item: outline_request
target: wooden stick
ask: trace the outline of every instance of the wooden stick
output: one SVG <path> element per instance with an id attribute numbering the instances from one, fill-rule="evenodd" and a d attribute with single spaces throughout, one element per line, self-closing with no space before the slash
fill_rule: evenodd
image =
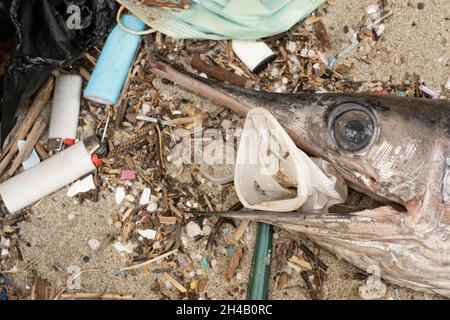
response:
<path id="1" fill-rule="evenodd" d="M 37 143 L 35 147 L 35 149 L 38 154 L 41 158 L 43 160 L 45 160 L 49 158 L 48 152 L 45 149 L 42 145 L 43 144 Z"/>
<path id="2" fill-rule="evenodd" d="M 162 224 L 168 225 L 172 225 L 177 223 L 177 218 L 173 216 L 171 217 L 165 216 L 161 216 L 160 214 L 159 218 L 159 222 Z"/>
<path id="3" fill-rule="evenodd" d="M 252 81 L 244 77 L 224 69 L 216 66 L 210 65 L 201 60 L 200 55 L 196 54 L 191 60 L 191 65 L 199 71 L 204 73 L 210 77 L 222 81 L 226 81 L 231 84 L 246 88 L 250 88 L 252 85 Z"/>
<path id="4" fill-rule="evenodd" d="M 27 139 L 23 150 L 19 154 L 14 161 L 12 165 L 7 174 L 9 177 L 13 176 L 16 170 L 17 170 L 24 160 L 28 158 L 32 150 L 38 141 L 40 137 L 45 129 L 46 125 L 42 120 L 38 120 L 33 127 Z"/>
<path id="5" fill-rule="evenodd" d="M 61 299 L 88 299 L 107 300 L 132 300 L 134 296 L 130 295 L 126 295 L 109 293 L 64 293 L 66 294 L 61 294 Z"/>
<path id="6" fill-rule="evenodd" d="M 291 262 L 298 265 L 299 266 L 304 269 L 308 270 L 312 270 L 312 268 L 311 264 L 304 260 L 298 256 L 294 255 L 288 260 Z"/>
<path id="7" fill-rule="evenodd" d="M 188 292 L 187 291 L 187 289 L 183 286 L 174 278 L 169 274 L 166 272 L 164 272 L 163 276 L 176 288 L 181 292 L 184 293 Z"/>
<path id="8" fill-rule="evenodd" d="M 234 241 L 237 242 L 241 239 L 248 226 L 250 222 L 250 220 L 248 219 L 244 219 L 246 220 L 243 220 L 236 231 L 234 235 Z"/>
<path id="9" fill-rule="evenodd" d="M 91 76 L 89 72 L 90 71 L 88 71 L 83 67 L 82 66 L 79 70 L 80 75 L 87 81 L 91 80 L 90 79 L 90 75 Z"/>
<path id="10" fill-rule="evenodd" d="M 173 250 L 166 253 L 157 257 L 151 259 L 145 262 L 135 265 L 127 267 L 122 268 L 119 270 L 124 271 L 138 269 L 142 267 L 146 266 L 155 262 L 163 259 L 169 256 L 178 252 L 177 248 L 176 250 Z"/>
<path id="11" fill-rule="evenodd" d="M 170 124 L 173 126 L 175 126 L 193 123 L 197 121 L 203 121 L 208 116 L 205 114 L 201 114 L 203 115 L 197 115 L 189 117 L 180 118 L 172 119 L 170 120 Z"/>
<path id="12" fill-rule="evenodd" d="M 37 94 L 34 100 L 26 117 L 16 133 L 12 138 L 5 149 L 3 155 L 2 160 L 0 163 L 0 176 L 4 172 L 14 157 L 14 156 L 18 150 L 17 141 L 25 139 L 28 133 L 50 98 L 53 89 L 54 83 L 54 78 L 50 77 Z"/>
<path id="13" fill-rule="evenodd" d="M 91 55 L 87 52 L 86 51 L 84 58 L 85 56 L 85 59 L 95 67 L 97 62 L 97 60 Z"/>

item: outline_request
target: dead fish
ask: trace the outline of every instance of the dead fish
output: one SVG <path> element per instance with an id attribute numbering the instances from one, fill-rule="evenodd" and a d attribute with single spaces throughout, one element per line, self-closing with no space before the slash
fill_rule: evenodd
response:
<path id="1" fill-rule="evenodd" d="M 430 293 L 450 296 L 450 103 L 445 100 L 419 99 L 380 95 L 327 93 L 321 94 L 281 94 L 247 90 L 230 86 L 184 73 L 160 61 L 149 58 L 154 73 L 221 104 L 244 116 L 251 108 L 262 107 L 270 111 L 288 132 L 299 148 L 314 156 L 330 161 L 353 188 L 387 204 L 376 209 L 346 214 L 271 213 L 263 212 L 231 213 L 229 217 L 244 218 L 270 223 L 294 232 L 299 232 L 353 264 L 365 270 L 377 265 L 381 272 L 381 277 L 395 284 Z"/>

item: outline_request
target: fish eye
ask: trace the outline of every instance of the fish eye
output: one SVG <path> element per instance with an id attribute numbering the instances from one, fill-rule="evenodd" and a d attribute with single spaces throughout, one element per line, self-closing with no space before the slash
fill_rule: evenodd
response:
<path id="1" fill-rule="evenodd" d="M 328 124 L 328 126 L 334 141 L 338 147 L 344 150 L 353 152 L 363 150 L 371 144 L 375 138 L 377 129 L 375 116 L 367 108 L 355 103 L 344 103 L 335 108 L 330 114 Z"/>

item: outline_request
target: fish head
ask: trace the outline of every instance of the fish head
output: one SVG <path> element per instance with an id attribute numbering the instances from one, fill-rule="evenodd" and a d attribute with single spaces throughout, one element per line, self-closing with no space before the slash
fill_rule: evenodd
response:
<path id="1" fill-rule="evenodd" d="M 319 214 L 302 212 L 290 213 L 268 212 L 227 212 L 219 215 L 269 223 L 293 232 L 302 234 L 346 260 L 363 269 L 372 269 L 376 265 L 380 270 L 380 276 L 396 284 L 427 292 L 450 296 L 450 102 L 443 100 L 418 99 L 380 95 L 330 93 L 322 94 L 277 94 L 246 90 L 188 75 L 158 61 L 151 61 L 152 70 L 157 74 L 221 104 L 242 115 L 256 107 L 266 108 L 274 116 L 300 148 L 310 154 L 328 160 L 353 188 L 387 204 L 375 209 L 349 213 L 335 213 Z"/>
<path id="2" fill-rule="evenodd" d="M 332 163 L 352 187 L 384 202 L 400 204 L 410 211 L 416 208 L 425 195 L 434 172 L 444 173 L 449 150 L 448 119 L 449 103 L 445 102 L 377 95 L 337 94 L 322 94 L 318 95 L 300 95 L 282 98 L 282 103 L 287 105 L 269 104 L 269 109 L 286 129 L 299 147 Z"/>

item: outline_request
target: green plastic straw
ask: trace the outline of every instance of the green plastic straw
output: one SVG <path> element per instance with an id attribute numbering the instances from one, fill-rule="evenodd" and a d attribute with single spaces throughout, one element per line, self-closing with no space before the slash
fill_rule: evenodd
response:
<path id="1" fill-rule="evenodd" d="M 271 260 L 272 250 L 272 241 L 273 237 L 271 224 L 259 223 L 258 226 L 257 237 L 254 250 L 252 269 L 252 273 L 250 277 L 250 281 L 248 290 L 247 299 L 252 300 L 265 300 L 268 298 L 269 278 Z"/>

